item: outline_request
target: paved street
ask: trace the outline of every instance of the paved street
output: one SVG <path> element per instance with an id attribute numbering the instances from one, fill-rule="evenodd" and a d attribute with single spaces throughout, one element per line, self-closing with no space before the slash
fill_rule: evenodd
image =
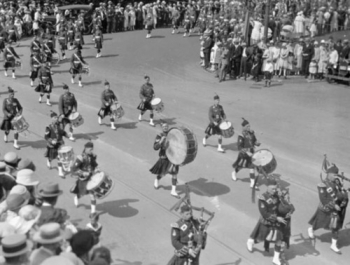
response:
<path id="1" fill-rule="evenodd" d="M 154 116 L 156 122 L 160 119 L 166 120 L 171 127 L 183 125 L 193 129 L 198 141 L 198 153 L 194 162 L 179 169 L 179 189 L 183 194 L 185 182 L 190 185 L 193 205 L 215 211 L 215 217 L 208 229 L 209 236 L 206 249 L 201 253 L 201 265 L 219 265 L 272 264 L 273 248 L 268 255 L 264 253 L 262 244 L 256 245 L 253 254 L 247 251 L 246 242 L 259 217 L 257 204 L 252 204 L 248 170 L 239 171 L 237 183 L 231 180 L 232 164 L 237 156 L 237 136 L 241 131 L 242 116 L 249 121 L 262 145 L 274 153 L 278 165 L 275 173 L 280 179 L 281 184 L 290 188 L 291 199 L 296 209 L 292 222 L 291 248 L 285 252 L 289 265 L 331 264 L 346 265 L 350 259 L 350 214 L 345 218 L 345 229 L 340 232 L 339 246 L 344 254 L 338 255 L 329 249 L 331 236 L 329 231 L 316 231 L 316 242 L 309 241 L 307 234 L 308 222 L 314 213 L 319 202 L 316 185 L 320 182 L 321 165 L 324 153 L 350 178 L 349 152 L 350 148 L 349 130 L 350 126 L 350 88 L 344 85 L 329 85 L 324 82 L 309 83 L 304 79 L 275 80 L 270 88 L 263 87 L 263 83 L 242 80 L 219 83 L 212 73 L 204 71 L 199 64 L 199 36 L 184 38 L 180 35 L 171 35 L 171 29 L 156 29 L 151 39 L 145 39 L 146 31 L 139 31 L 105 35 L 105 40 L 101 58 L 95 59 L 96 52 L 90 36 L 85 36 L 86 45 L 81 53 L 91 67 L 91 76 L 83 76 L 83 88 L 71 84 L 68 60 L 53 68 L 55 86 L 51 97 L 53 106 L 38 103 L 39 96 L 29 84 L 29 40 L 23 41 L 16 50 L 22 59 L 23 69 L 17 71 L 17 80 L 1 75 L 1 100 L 5 99 L 8 85 L 13 88 L 24 109 L 24 116 L 30 125 L 30 134 L 26 138 L 20 137 L 19 143 L 22 147 L 18 153 L 21 157 L 33 159 L 42 182 L 53 180 L 58 181 L 64 192 L 57 205 L 68 210 L 73 221 L 80 227 L 84 227 L 88 221 L 90 209 L 88 196 L 81 200 L 82 206 L 74 208 L 73 196 L 69 191 L 75 180 L 71 178 L 61 180 L 57 175 L 57 168 L 50 171 L 46 168 L 44 130 L 51 121 L 49 116 L 50 110 L 58 111 L 57 106 L 58 98 L 63 92 L 62 83 L 68 84 L 78 100 L 78 111 L 83 115 L 85 123 L 76 130 L 76 142 L 72 143 L 67 139 L 65 144 L 73 146 L 75 154 L 81 153 L 87 140 L 92 139 L 100 168 L 111 176 L 115 182 L 114 191 L 105 199 L 98 202 L 97 210 L 103 213 L 99 219 L 103 225 L 102 240 L 112 251 L 115 265 L 166 265 L 173 254 L 170 238 L 170 224 L 178 219 L 178 214 L 168 210 L 178 201 L 170 196 L 171 180 L 169 175 L 159 183 L 163 186 L 158 191 L 153 188 L 154 176 L 148 171 L 158 159 L 158 152 L 153 150 L 153 142 L 157 133 L 161 130 L 160 126 L 152 127 L 148 125 L 149 112 L 144 115 L 144 121 L 138 123 L 139 90 L 144 81 L 144 74 L 149 75 L 157 96 L 163 100 L 165 107 L 163 114 Z M 228 119 L 235 127 L 235 136 L 222 142 L 227 153 L 217 153 L 217 137 L 209 138 L 207 148 L 201 144 L 208 121 L 208 109 L 215 93 L 219 94 Z M 100 126 L 97 122 L 97 113 L 100 107 L 100 97 L 105 79 L 109 81 L 125 111 L 125 116 L 118 123 L 116 132 L 109 128 L 109 118 L 104 119 L 105 124 Z M 1 155 L 13 149 L 12 142 L 5 145 L 1 139 Z M 259 193 L 265 192 L 266 186 L 262 181 Z M 14 140 L 11 132 L 9 140 Z M 68 59 L 73 52 L 68 52 Z"/>

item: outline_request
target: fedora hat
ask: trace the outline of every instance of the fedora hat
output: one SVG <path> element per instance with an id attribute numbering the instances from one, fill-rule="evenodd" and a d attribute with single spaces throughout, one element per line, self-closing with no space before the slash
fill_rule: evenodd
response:
<path id="1" fill-rule="evenodd" d="M 51 182 L 46 184 L 45 185 L 38 193 L 40 196 L 45 197 L 54 197 L 58 196 L 62 194 L 62 190 L 59 189 L 59 187 L 58 183 L 55 183 Z"/>
<path id="2" fill-rule="evenodd" d="M 48 224 L 43 224 L 35 234 L 34 233 L 33 240 L 36 242 L 42 244 L 50 244 L 57 243 L 63 240 L 63 232 L 60 227 L 61 226 L 57 223 L 46 223 Z"/>
<path id="3" fill-rule="evenodd" d="M 0 255 L 6 258 L 7 257 L 14 257 L 22 255 L 28 252 L 32 249 L 33 243 L 27 239 L 25 235 L 21 235 L 17 234 L 18 235 L 12 235 L 5 237 L 1 240 L 1 248 Z"/>
<path id="4" fill-rule="evenodd" d="M 21 185 L 16 185 L 14 186 L 13 186 L 9 193 L 10 194 L 16 194 L 20 195 L 26 199 L 28 199 L 29 200 L 31 196 L 29 192 L 25 186 Z"/>
<path id="5" fill-rule="evenodd" d="M 19 194 L 9 194 L 7 198 L 6 199 L 7 209 L 11 211 L 17 210 L 18 209 L 28 204 L 29 199 Z"/>
<path id="6" fill-rule="evenodd" d="M 75 264 L 70 260 L 64 256 L 52 256 L 42 262 L 41 265 L 73 265 Z"/>
<path id="7" fill-rule="evenodd" d="M 18 171 L 16 180 L 17 184 L 20 184 L 24 186 L 35 186 L 39 184 L 39 180 L 37 178 L 34 174 L 34 171 L 30 169 L 23 169 L 19 171 Z"/>

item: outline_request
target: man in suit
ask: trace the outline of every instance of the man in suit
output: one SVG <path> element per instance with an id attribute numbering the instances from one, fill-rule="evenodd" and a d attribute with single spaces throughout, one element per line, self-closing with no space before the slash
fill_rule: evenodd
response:
<path id="1" fill-rule="evenodd" d="M 309 39 L 308 41 L 307 39 L 305 47 L 304 45 L 303 47 L 302 60 L 302 71 L 305 76 L 305 78 L 308 78 L 309 74 L 309 66 L 312 58 L 314 54 L 314 48 L 311 43 Z"/>
<path id="2" fill-rule="evenodd" d="M 240 67 L 242 55 L 243 49 L 241 45 L 239 45 L 239 41 L 238 39 L 234 39 L 233 41 L 234 45 L 232 56 L 231 58 L 233 71 L 233 79 L 237 79 L 237 75 L 238 77 L 240 73 Z"/>
<path id="3" fill-rule="evenodd" d="M 59 185 L 56 183 L 50 182 L 45 185 L 38 193 L 41 198 L 42 198 L 43 202 L 41 209 L 42 212 L 40 217 L 37 223 L 40 226 L 47 223 L 51 222 L 55 222 L 61 225 L 62 226 L 67 221 L 69 217 L 66 210 L 57 208 L 55 208 L 58 198 L 62 193 L 62 190 L 59 189 Z"/>
<path id="4" fill-rule="evenodd" d="M 41 246 L 32 252 L 29 258 L 31 265 L 35 265 L 42 264 L 43 261 L 53 256 L 56 256 L 61 251 L 60 247 L 63 240 L 62 231 L 58 223 L 48 223 L 42 225 L 37 232 L 33 235 L 33 241 L 40 244 Z"/>
<path id="5" fill-rule="evenodd" d="M 206 32 L 204 34 L 204 40 L 202 42 L 202 47 L 204 55 L 204 60 L 205 64 L 204 67 L 206 70 L 209 66 L 210 60 L 210 53 L 212 46 L 212 40 L 210 36 L 210 33 Z"/>

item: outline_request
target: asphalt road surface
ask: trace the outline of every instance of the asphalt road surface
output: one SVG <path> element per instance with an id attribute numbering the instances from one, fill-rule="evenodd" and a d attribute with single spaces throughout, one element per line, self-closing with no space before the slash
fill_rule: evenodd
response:
<path id="1" fill-rule="evenodd" d="M 231 180 L 232 164 L 237 156 L 236 136 L 240 133 L 242 116 L 249 121 L 262 145 L 273 152 L 278 164 L 275 174 L 279 176 L 281 184 L 290 188 L 291 198 L 296 210 L 292 220 L 291 248 L 285 252 L 290 265 L 319 264 L 347 264 L 350 259 L 350 217 L 346 216 L 345 227 L 340 233 L 339 245 L 343 252 L 341 256 L 330 250 L 331 233 L 323 230 L 315 233 L 317 238 L 315 242 L 310 240 L 307 235 L 308 221 L 314 213 L 319 202 L 316 185 L 320 182 L 321 163 L 325 155 L 350 177 L 349 154 L 350 147 L 349 130 L 350 119 L 349 114 L 350 89 L 345 85 L 329 85 L 324 82 L 309 83 L 304 79 L 275 80 L 270 88 L 264 88 L 263 84 L 250 81 L 227 81 L 219 84 L 212 74 L 203 70 L 199 65 L 199 36 L 184 38 L 180 35 L 170 35 L 171 29 L 156 29 L 151 39 L 145 39 L 146 31 L 139 31 L 105 35 L 105 40 L 101 58 L 95 59 L 96 52 L 90 36 L 85 36 L 86 44 L 82 52 L 91 69 L 91 75 L 83 77 L 83 88 L 70 84 L 69 65 L 68 60 L 53 68 L 55 86 L 51 97 L 53 106 L 38 103 L 39 96 L 29 84 L 29 40 L 23 41 L 17 51 L 22 57 L 23 69 L 17 71 L 17 80 L 1 75 L 1 99 L 7 96 L 7 85 L 17 90 L 16 96 L 24 107 L 24 116 L 30 125 L 30 134 L 25 138 L 20 136 L 19 143 L 22 148 L 18 152 L 21 157 L 33 159 L 37 167 L 37 173 L 42 181 L 58 181 L 64 192 L 57 205 L 68 210 L 73 221 L 80 227 L 85 227 L 90 210 L 89 197 L 82 198 L 80 208 L 74 207 L 72 194 L 68 192 L 74 182 L 74 178 L 60 179 L 57 175 L 57 168 L 50 170 L 46 169 L 44 131 L 50 120 L 50 110 L 58 111 L 56 102 L 63 92 L 62 83 L 67 83 L 78 100 L 78 109 L 86 122 L 75 130 L 76 142 L 65 141 L 73 147 L 75 154 L 81 153 L 87 140 L 92 139 L 100 168 L 115 180 L 115 188 L 107 198 L 98 202 L 97 210 L 102 213 L 99 221 L 103 224 L 102 241 L 113 253 L 115 265 L 166 265 L 173 254 L 170 238 L 170 224 L 178 219 L 178 214 L 168 210 L 178 201 L 170 195 L 171 181 L 170 175 L 160 181 L 160 190 L 153 189 L 154 176 L 148 171 L 158 159 L 158 153 L 153 150 L 154 138 L 161 128 L 148 126 L 149 113 L 144 114 L 144 121 L 138 123 L 139 90 L 145 74 L 150 76 L 157 96 L 163 100 L 165 109 L 162 115 L 156 115 L 155 120 L 167 120 L 171 127 L 183 125 L 193 129 L 198 141 L 198 153 L 194 162 L 180 168 L 178 190 L 183 194 L 186 182 L 191 187 L 193 204 L 215 212 L 215 216 L 208 230 L 209 236 L 207 246 L 201 254 L 201 265 L 221 265 L 272 264 L 273 247 L 268 255 L 264 253 L 262 244 L 256 245 L 252 254 L 247 251 L 246 242 L 259 217 L 257 204 L 252 204 L 248 170 L 239 171 L 237 183 Z M 218 153 L 216 149 L 217 140 L 215 136 L 209 139 L 207 147 L 203 147 L 201 143 L 208 120 L 208 109 L 213 103 L 214 93 L 219 95 L 229 121 L 235 126 L 235 136 L 222 142 L 227 153 Z M 125 111 L 125 116 L 118 122 L 116 131 L 111 131 L 108 117 L 101 126 L 97 123 L 97 113 L 100 107 L 100 97 L 105 79 L 109 81 Z M 11 143 L 5 144 L 1 141 L 1 154 L 14 150 Z M 260 193 L 265 192 L 266 186 L 261 182 Z M 13 140 L 12 132 L 8 139 Z M 72 52 L 68 52 L 69 59 Z"/>

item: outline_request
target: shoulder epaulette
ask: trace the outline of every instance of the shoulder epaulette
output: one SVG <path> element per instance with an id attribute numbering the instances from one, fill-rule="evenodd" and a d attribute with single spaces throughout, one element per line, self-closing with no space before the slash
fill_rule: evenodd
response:
<path id="1" fill-rule="evenodd" d="M 172 228 L 179 229 L 180 229 L 180 228 L 178 224 L 179 223 L 173 223 L 170 225 Z"/>
<path id="2" fill-rule="evenodd" d="M 265 201 L 266 199 L 263 195 L 259 195 L 257 196 L 258 200 L 260 200 Z"/>
<path id="3" fill-rule="evenodd" d="M 77 157 L 76 158 L 81 161 L 83 160 L 83 159 L 82 155 L 77 155 Z"/>

